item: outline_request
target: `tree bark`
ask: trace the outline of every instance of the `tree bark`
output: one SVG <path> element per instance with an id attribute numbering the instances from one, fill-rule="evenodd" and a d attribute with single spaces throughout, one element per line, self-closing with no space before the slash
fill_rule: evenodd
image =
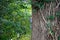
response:
<path id="1" fill-rule="evenodd" d="M 55 4 L 57 3 L 55 2 L 51 3 L 53 2 L 49 3 L 45 3 L 45 9 L 41 10 L 39 9 L 38 11 L 35 6 L 32 6 L 32 11 L 35 9 L 37 10 L 34 12 L 32 12 L 32 37 L 31 40 L 58 40 L 58 36 L 60 35 L 60 30 L 59 32 L 60 28 L 59 26 L 60 24 L 59 25 L 56 23 L 60 22 L 57 20 L 59 20 L 56 16 L 55 19 L 53 21 L 49 20 L 46 20 L 46 17 L 50 16 L 52 14 L 54 17 L 56 13 L 56 11 L 58 11 L 60 3 Z M 52 31 L 56 32 L 55 33 L 53 36 L 50 32 L 49 34 L 50 29 L 46 27 L 48 23 L 49 21 L 51 24 Z M 32 1 L 34 2 L 35 0 Z M 60 17 L 59 16 L 59 18 L 60 18 Z M 54 28 L 54 26 L 55 26 L 55 27 Z M 58 29 L 57 30 L 57 28 L 58 28 Z"/>
<path id="2" fill-rule="evenodd" d="M 40 14 L 38 10 L 37 12 L 33 13 L 32 16 L 32 40 L 46 40 L 47 39 L 46 36 L 46 31 L 45 24 L 42 19 Z"/>

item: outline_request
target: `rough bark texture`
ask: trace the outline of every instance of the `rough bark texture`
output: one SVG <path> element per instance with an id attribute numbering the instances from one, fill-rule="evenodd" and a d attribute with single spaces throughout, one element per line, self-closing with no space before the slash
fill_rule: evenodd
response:
<path id="1" fill-rule="evenodd" d="M 60 4 L 60 3 L 59 3 L 56 1 L 57 2 L 45 3 L 45 8 L 42 10 L 38 10 L 34 12 L 32 12 L 32 40 L 58 40 L 58 36 L 60 35 L 60 30 L 59 32 L 60 28 L 59 25 L 60 27 L 60 19 L 59 21 L 60 16 L 59 18 L 55 17 L 56 18 L 52 21 L 50 20 L 46 20 L 46 17 L 50 16 L 52 14 L 54 16 L 56 15 L 54 14 L 58 11 Z M 50 33 L 49 34 L 50 29 L 46 27 L 48 23 L 49 21 L 51 24 L 52 31 L 56 33 L 53 35 Z M 32 6 L 32 10 L 33 10 L 38 7 Z M 35 0 L 32 1 L 34 2 Z M 34 7 L 35 7 L 35 8 L 34 9 Z"/>
<path id="2" fill-rule="evenodd" d="M 32 40 L 46 40 L 46 31 L 45 24 L 42 19 L 40 14 L 38 10 L 37 12 L 33 13 L 32 16 L 33 20 L 32 18 L 32 27 L 33 25 L 32 30 Z"/>

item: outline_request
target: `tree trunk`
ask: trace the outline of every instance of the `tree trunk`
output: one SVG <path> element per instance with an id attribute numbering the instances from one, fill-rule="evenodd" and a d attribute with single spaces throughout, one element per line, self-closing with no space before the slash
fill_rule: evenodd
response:
<path id="1" fill-rule="evenodd" d="M 33 9 L 37 9 L 34 11 L 36 12 L 32 12 L 32 39 L 30 40 L 58 40 L 58 36 L 60 35 L 60 30 L 59 32 L 60 28 L 59 26 L 60 24 L 58 25 L 59 20 L 58 22 L 59 19 L 56 17 L 52 20 L 47 20 L 46 17 L 50 16 L 52 14 L 54 17 L 55 15 L 58 10 L 60 3 L 55 4 L 57 3 L 55 2 L 51 3 L 53 2 L 50 3 L 45 3 L 45 9 L 41 10 L 39 9 L 38 11 L 38 8 L 34 6 L 32 6 L 32 11 L 33 11 L 35 10 Z M 50 28 L 52 29 L 52 31 L 56 34 L 52 35 L 52 33 L 50 33 Z M 52 24 L 50 25 L 51 27 L 48 27 L 47 26 L 48 23 Z M 35 0 L 32 1 L 34 2 Z M 60 18 L 60 17 L 59 16 L 59 18 Z"/>
<path id="2" fill-rule="evenodd" d="M 46 31 L 45 24 L 41 18 L 41 16 L 38 11 L 37 12 L 32 14 L 32 40 L 46 40 L 45 34 L 46 36 Z"/>

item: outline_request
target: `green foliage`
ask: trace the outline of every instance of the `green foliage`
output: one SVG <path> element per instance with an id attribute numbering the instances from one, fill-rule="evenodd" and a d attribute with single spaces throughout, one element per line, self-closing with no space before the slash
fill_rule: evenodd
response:
<path id="1" fill-rule="evenodd" d="M 51 2 L 55 2 L 55 0 L 45 0 L 43 1 L 48 3 Z"/>
<path id="2" fill-rule="evenodd" d="M 40 8 L 43 9 L 44 7 L 44 3 L 47 2 L 45 3 L 55 2 L 55 0 L 40 0 L 32 2 L 32 4 L 34 7 L 34 9 L 39 10 Z"/>
<path id="3" fill-rule="evenodd" d="M 30 35 L 26 34 L 28 35 L 22 35 L 21 39 L 19 40 L 31 40 L 31 39 Z"/>
<path id="4" fill-rule="evenodd" d="M 49 28 L 51 27 L 51 23 L 49 21 L 47 24 L 48 29 Z"/>
<path id="5" fill-rule="evenodd" d="M 43 6 L 44 4 L 44 2 L 40 2 L 36 1 L 31 4 L 36 8 L 39 9 L 45 6 Z"/>
<path id="6" fill-rule="evenodd" d="M 55 35 L 55 33 L 52 29 L 51 27 L 50 29 L 50 33 L 53 35 Z"/>
<path id="7" fill-rule="evenodd" d="M 47 19 L 52 20 L 54 20 L 55 17 L 52 15 L 51 15 L 47 17 Z"/>
<path id="8" fill-rule="evenodd" d="M 60 34 L 58 37 L 58 40 L 60 40 Z"/>
<path id="9" fill-rule="evenodd" d="M 17 37 L 17 33 L 22 34 L 20 35 L 24 34 L 24 36 L 27 32 L 29 34 L 31 32 L 30 27 L 30 23 L 31 9 L 31 5 L 26 2 L 24 2 L 21 0 L 0 0 L 0 8 L 1 6 L 0 11 L 0 40 L 8 40 L 14 37 Z M 28 0 L 28 2 L 29 2 L 29 1 Z"/>
<path id="10" fill-rule="evenodd" d="M 51 24 L 52 25 L 49 21 L 47 24 L 47 29 L 49 29 L 49 31 L 48 31 L 51 35 L 55 35 L 55 33 L 52 29 L 52 28 Z"/>
<path id="11" fill-rule="evenodd" d="M 56 13 L 56 17 L 60 17 L 60 11 L 59 11 L 57 12 Z"/>

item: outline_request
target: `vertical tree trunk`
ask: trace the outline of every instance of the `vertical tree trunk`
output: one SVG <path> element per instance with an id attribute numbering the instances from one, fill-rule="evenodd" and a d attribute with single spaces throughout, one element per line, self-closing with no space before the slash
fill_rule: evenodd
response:
<path id="1" fill-rule="evenodd" d="M 40 14 L 39 11 L 34 12 L 36 13 L 33 12 L 32 17 L 32 40 L 46 40 L 46 36 L 44 35 L 46 35 L 46 31 L 45 24 L 42 19 Z"/>
<path id="2" fill-rule="evenodd" d="M 44 8 L 41 12 L 41 10 L 37 10 L 34 12 L 32 12 L 32 40 L 59 40 L 57 39 L 60 34 L 60 30 L 59 32 L 60 28 L 59 26 L 60 24 L 58 25 L 57 23 L 59 22 L 57 17 L 55 17 L 53 21 L 44 19 L 52 14 L 54 17 L 56 13 L 57 10 L 58 12 L 57 8 L 58 10 L 60 3 L 55 4 L 57 3 L 55 2 L 51 3 L 53 2 L 50 3 L 46 3 L 45 6 L 45 10 Z M 53 32 L 55 32 L 55 34 L 53 36 L 50 32 L 50 28 L 46 29 L 48 28 L 46 27 L 49 22 L 52 24 L 50 25 Z M 34 11 L 34 9 L 38 9 L 37 7 L 33 6 L 32 7 L 32 11 Z M 32 1 L 34 2 L 35 0 Z M 36 8 L 34 8 L 34 7 L 35 7 Z M 56 20 L 56 18 L 57 18 L 57 19 Z M 55 25 L 56 25 L 56 26 L 55 27 Z M 57 30 L 57 28 L 58 28 L 58 29 Z"/>

